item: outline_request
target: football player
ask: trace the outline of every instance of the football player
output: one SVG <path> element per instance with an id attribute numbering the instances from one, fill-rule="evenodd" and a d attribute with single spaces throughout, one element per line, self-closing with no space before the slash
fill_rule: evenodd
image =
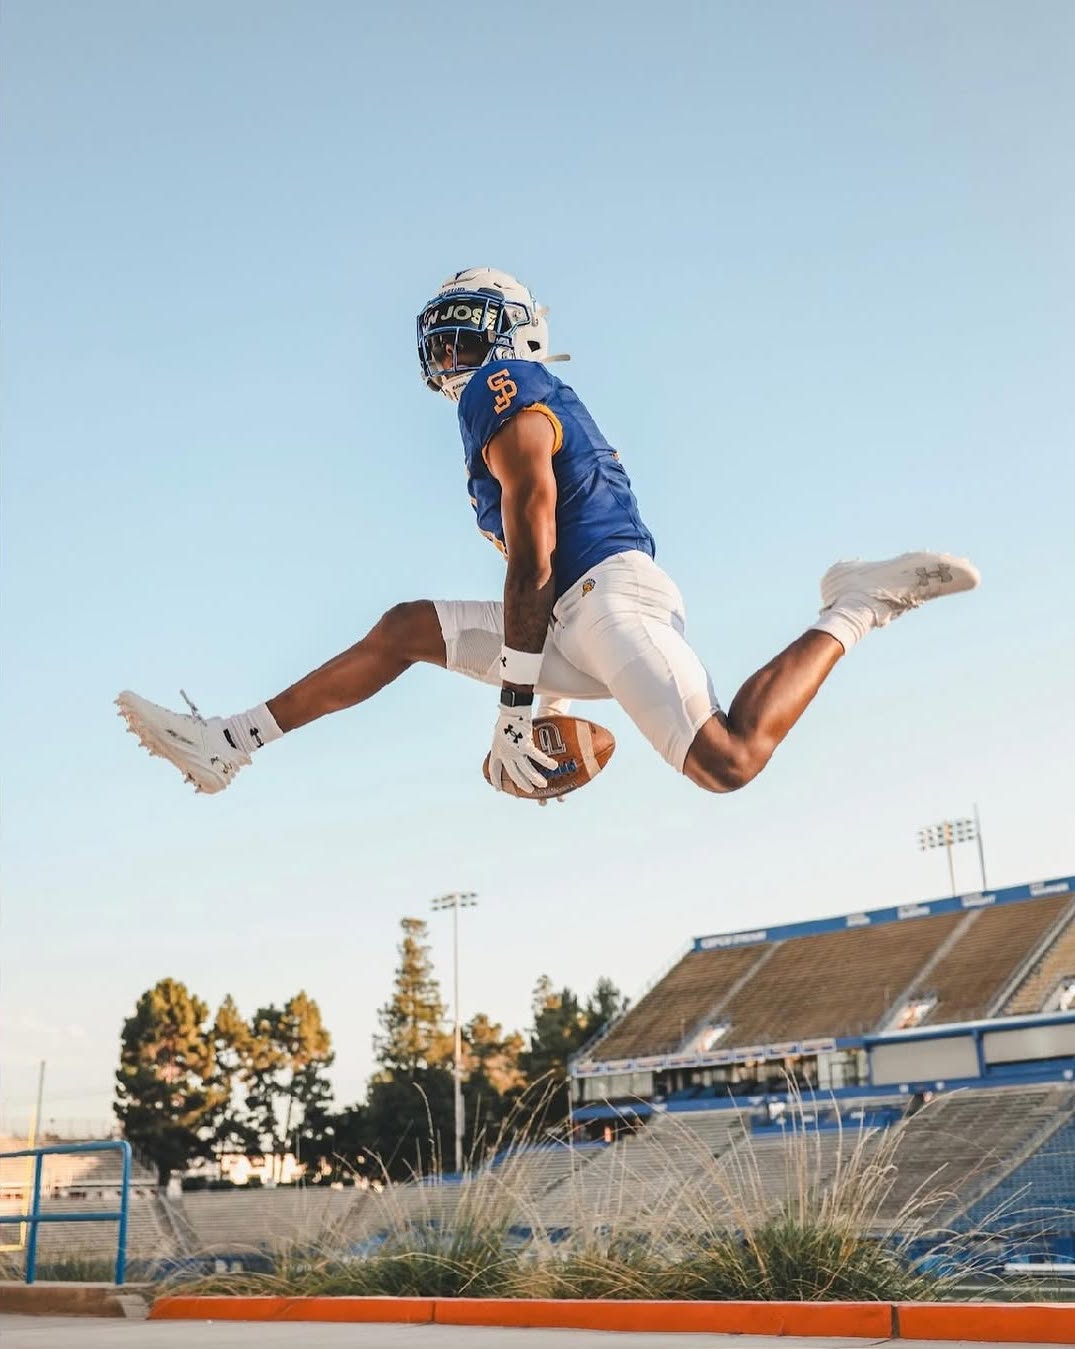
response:
<path id="1" fill-rule="evenodd" d="M 147 750 L 170 761 L 200 793 L 225 789 L 256 750 L 316 719 L 366 701 L 416 662 L 435 664 L 499 688 L 488 774 L 498 790 L 508 779 L 527 794 L 556 763 L 535 745 L 531 731 L 535 695 L 545 710 L 564 710 L 565 700 L 616 699 L 665 761 L 700 787 L 716 793 L 737 790 L 758 775 L 839 660 L 864 636 L 927 601 L 977 587 L 980 574 L 968 560 L 920 551 L 877 562 L 840 561 L 821 577 L 821 613 L 809 628 L 751 677 L 722 712 L 705 667 L 686 639 L 684 603 L 677 587 L 655 561 L 655 540 L 643 521 L 625 467 L 574 391 L 548 370 L 549 356 L 546 313 L 525 286 L 502 271 L 475 267 L 448 278 L 417 317 L 418 361 L 426 387 L 456 404 L 471 498 L 479 529 L 506 557 L 503 601 L 416 600 L 390 608 L 361 640 L 270 700 L 233 716 L 204 719 L 186 696 L 190 714 L 169 711 L 126 691 L 117 698 L 120 711 Z"/>

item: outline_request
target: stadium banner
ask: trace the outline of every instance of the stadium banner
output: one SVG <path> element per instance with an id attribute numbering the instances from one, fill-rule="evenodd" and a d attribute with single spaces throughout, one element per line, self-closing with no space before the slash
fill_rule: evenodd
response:
<path id="1" fill-rule="evenodd" d="M 1014 903 L 1067 893 L 1075 892 L 1075 877 L 1069 876 L 984 892 L 980 891 L 931 900 L 856 912 L 841 916 L 728 933 L 707 934 L 693 938 L 691 948 L 695 952 L 775 942 L 797 937 L 836 932 L 851 928 L 909 921 L 919 918 Z"/>
<path id="2" fill-rule="evenodd" d="M 571 1077 L 583 1078 L 635 1071 L 656 1071 L 674 1068 L 700 1068 L 812 1055 L 836 1051 L 843 1047 L 863 1047 L 864 1036 L 796 1041 L 769 1045 L 757 1045 L 693 1054 L 677 1053 L 620 1060 L 575 1062 L 570 1065 Z"/>

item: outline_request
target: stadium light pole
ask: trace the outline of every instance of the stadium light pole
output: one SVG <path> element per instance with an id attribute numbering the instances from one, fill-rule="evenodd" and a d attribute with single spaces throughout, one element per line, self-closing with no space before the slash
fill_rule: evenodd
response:
<path id="1" fill-rule="evenodd" d="M 978 851 L 983 893 L 988 887 L 987 885 L 982 834 L 980 823 L 978 805 L 974 802 L 974 825 Z"/>
<path id="2" fill-rule="evenodd" d="M 477 905 L 478 899 L 476 892 L 454 892 L 434 898 L 432 904 L 433 911 L 438 912 L 450 909 L 453 915 L 453 981 L 454 1003 L 454 1063 L 453 1067 L 454 1105 L 454 1148 L 456 1173 L 461 1175 L 463 1163 L 464 1111 L 462 1093 L 462 1052 L 459 989 L 458 910 L 462 907 L 473 907 Z"/>
<path id="3" fill-rule="evenodd" d="M 917 836 L 918 849 L 923 851 L 942 846 L 946 848 L 952 895 L 957 894 L 952 850 L 954 844 L 977 841 L 983 892 L 986 888 L 984 855 L 976 805 L 974 817 L 943 821 L 935 825 L 927 826 L 919 830 Z"/>

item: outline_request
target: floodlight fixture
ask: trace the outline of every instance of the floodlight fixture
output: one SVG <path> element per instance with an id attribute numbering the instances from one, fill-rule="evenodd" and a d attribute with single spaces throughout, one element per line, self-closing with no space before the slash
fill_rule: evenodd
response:
<path id="1" fill-rule="evenodd" d="M 983 891 L 987 888 L 982 837 L 977 805 L 974 806 L 974 816 L 945 821 L 924 827 L 917 832 L 916 839 L 919 850 L 924 851 L 940 847 L 946 848 L 952 894 L 956 895 L 956 888 L 952 850 L 953 846 L 960 843 L 977 842 Z"/>

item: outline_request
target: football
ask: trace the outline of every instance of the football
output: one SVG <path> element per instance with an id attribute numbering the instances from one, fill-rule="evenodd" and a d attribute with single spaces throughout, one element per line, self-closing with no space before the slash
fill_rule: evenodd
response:
<path id="1" fill-rule="evenodd" d="M 615 738 L 607 729 L 589 721 L 568 716 L 554 715 L 535 719 L 533 723 L 534 742 L 544 752 L 556 759 L 558 767 L 549 773 L 547 786 L 528 793 L 520 791 L 513 782 L 505 777 L 503 783 L 505 793 L 522 799 L 538 801 L 563 796 L 589 783 L 607 764 L 615 749 Z M 488 754 L 483 765 L 484 777 L 490 782 Z"/>

